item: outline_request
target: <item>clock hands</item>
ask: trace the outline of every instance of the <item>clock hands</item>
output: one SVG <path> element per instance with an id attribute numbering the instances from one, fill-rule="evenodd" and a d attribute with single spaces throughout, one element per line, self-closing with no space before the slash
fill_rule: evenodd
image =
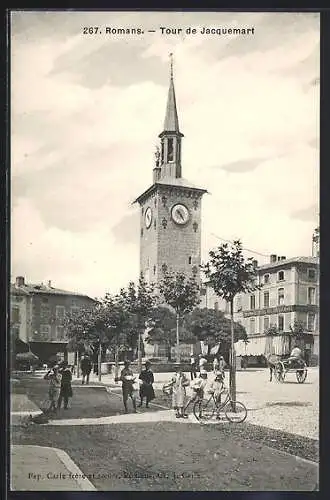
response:
<path id="1" fill-rule="evenodd" d="M 184 220 L 184 217 L 181 211 L 182 210 L 177 210 L 177 214 L 179 215 L 182 220 Z"/>

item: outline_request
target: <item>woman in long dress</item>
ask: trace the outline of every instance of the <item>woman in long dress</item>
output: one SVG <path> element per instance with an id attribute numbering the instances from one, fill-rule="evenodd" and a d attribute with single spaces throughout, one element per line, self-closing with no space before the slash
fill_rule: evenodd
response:
<path id="1" fill-rule="evenodd" d="M 189 384 L 189 381 L 185 374 L 182 371 L 180 365 L 176 365 L 176 372 L 171 379 L 169 384 L 172 388 L 172 406 L 176 413 L 176 418 L 187 418 L 187 416 L 184 412 L 185 401 L 186 395 L 186 388 Z"/>
<path id="2" fill-rule="evenodd" d="M 60 394 L 61 384 L 61 375 L 59 372 L 59 368 L 56 364 L 52 369 L 48 371 L 44 377 L 44 379 L 49 381 L 49 388 L 48 392 L 50 401 L 50 406 L 48 411 L 56 411 L 58 399 Z"/>
<path id="3" fill-rule="evenodd" d="M 151 363 L 147 361 L 145 364 L 145 369 L 141 371 L 139 378 L 142 382 L 140 386 L 140 402 L 139 406 L 141 407 L 143 403 L 143 399 L 146 398 L 146 408 L 150 407 L 149 406 L 149 402 L 155 398 L 155 393 L 153 388 L 154 378 L 153 372 L 150 370 Z"/>

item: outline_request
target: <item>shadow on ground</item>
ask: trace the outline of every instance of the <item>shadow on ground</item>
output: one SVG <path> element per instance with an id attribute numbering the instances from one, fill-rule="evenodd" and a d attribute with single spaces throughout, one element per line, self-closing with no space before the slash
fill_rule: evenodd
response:
<path id="1" fill-rule="evenodd" d="M 288 402 L 268 402 L 266 403 L 266 407 L 282 406 L 283 407 L 303 407 L 312 406 L 312 403 L 308 402 L 294 401 L 290 401 Z"/>

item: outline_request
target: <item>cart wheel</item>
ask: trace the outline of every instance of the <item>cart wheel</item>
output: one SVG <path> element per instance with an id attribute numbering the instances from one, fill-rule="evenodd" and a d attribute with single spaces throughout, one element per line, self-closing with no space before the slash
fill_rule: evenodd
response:
<path id="1" fill-rule="evenodd" d="M 247 410 L 244 404 L 240 402 L 236 401 L 230 401 L 225 405 L 224 409 L 225 415 L 228 420 L 233 423 L 240 423 L 244 422 L 247 416 Z"/>
<path id="2" fill-rule="evenodd" d="M 298 383 L 304 383 L 307 377 L 307 369 L 305 368 L 306 369 L 297 370 L 296 372 L 296 376 Z"/>
<path id="3" fill-rule="evenodd" d="M 207 401 L 199 400 L 201 401 L 196 401 L 193 407 L 193 412 L 196 419 L 200 421 L 204 421 L 211 420 L 213 416 L 215 411 L 215 407 L 213 401 L 211 400 Z"/>

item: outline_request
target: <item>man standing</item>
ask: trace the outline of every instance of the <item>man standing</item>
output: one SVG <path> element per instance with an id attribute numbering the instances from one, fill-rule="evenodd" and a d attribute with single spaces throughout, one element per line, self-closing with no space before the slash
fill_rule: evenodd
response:
<path id="1" fill-rule="evenodd" d="M 61 385 L 60 392 L 57 404 L 57 408 L 60 409 L 62 402 L 62 398 L 64 401 L 64 409 L 68 409 L 68 402 L 69 398 L 73 396 L 72 385 L 71 386 L 72 378 L 72 374 L 71 369 L 68 365 L 67 362 L 63 362 L 61 372 Z"/>
<path id="2" fill-rule="evenodd" d="M 225 374 L 224 370 L 226 366 L 226 363 L 223 356 L 220 356 L 219 361 L 219 365 L 218 369 L 222 374 L 224 379 L 225 376 Z"/>
<path id="3" fill-rule="evenodd" d="M 194 355 L 192 353 L 190 361 L 190 374 L 191 380 L 192 380 L 197 377 L 196 368 L 196 360 Z"/>
<path id="4" fill-rule="evenodd" d="M 200 373 L 201 371 L 206 369 L 207 360 L 206 359 L 201 353 L 199 356 L 199 369 Z"/>
<path id="5" fill-rule="evenodd" d="M 145 364 L 145 369 L 141 371 L 139 378 L 142 382 L 140 388 L 140 402 L 139 406 L 142 407 L 144 396 L 146 399 L 146 408 L 150 407 L 149 406 L 149 402 L 155 398 L 155 393 L 153 388 L 154 378 L 153 373 L 150 368 L 151 364 L 148 360 Z"/>
<path id="6" fill-rule="evenodd" d="M 85 382 L 85 377 L 86 379 L 86 384 L 89 384 L 89 377 L 91 372 L 92 366 L 91 360 L 87 354 L 86 354 L 82 357 L 81 362 L 82 382 L 83 385 Z"/>
<path id="7" fill-rule="evenodd" d="M 213 362 L 213 370 L 215 374 L 219 369 L 219 361 L 217 357 L 215 355 Z"/>
<path id="8" fill-rule="evenodd" d="M 125 413 L 128 413 L 128 406 L 127 408 L 128 397 L 130 397 L 133 405 L 133 410 L 136 414 L 136 401 L 134 391 L 134 387 L 135 377 L 132 370 L 130 368 L 130 361 L 126 360 L 124 363 L 124 368 L 121 372 L 120 377 L 121 382 L 122 380 L 122 390 L 123 400 L 125 411 Z"/>

